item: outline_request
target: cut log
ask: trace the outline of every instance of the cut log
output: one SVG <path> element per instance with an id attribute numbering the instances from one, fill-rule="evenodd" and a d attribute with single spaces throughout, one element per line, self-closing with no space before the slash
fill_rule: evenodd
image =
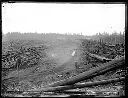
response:
<path id="1" fill-rule="evenodd" d="M 125 77 L 120 77 L 122 78 L 118 78 L 106 80 L 99 81 L 89 82 L 82 84 L 84 83 L 79 83 L 72 85 L 61 86 L 53 87 L 43 88 L 42 91 L 44 92 L 48 92 L 59 91 L 60 92 L 66 90 L 80 88 L 91 87 L 92 86 L 103 85 L 116 82 L 123 81 L 125 80 Z"/>
<path id="2" fill-rule="evenodd" d="M 110 61 L 114 59 L 111 59 L 101 56 L 87 52 L 86 52 L 88 55 L 101 61 Z"/>
<path id="3" fill-rule="evenodd" d="M 125 77 L 119 77 L 121 78 L 116 78 L 112 79 L 99 81 L 89 82 L 83 83 L 79 83 L 72 85 L 61 86 L 53 87 L 43 88 L 39 90 L 40 89 L 32 91 L 26 91 L 31 93 L 34 92 L 40 93 L 39 92 L 39 91 L 44 92 L 63 92 L 67 90 L 70 90 L 78 88 L 92 87 L 93 86 L 103 85 L 116 82 L 124 81 L 125 79 Z"/>
<path id="4" fill-rule="evenodd" d="M 125 57 L 120 57 L 122 58 L 116 59 L 114 60 L 100 65 L 99 67 L 96 67 L 88 71 L 82 73 L 76 76 L 72 77 L 68 79 L 66 79 L 59 81 L 56 82 L 45 86 L 40 89 L 36 90 L 33 91 L 38 91 L 38 92 L 42 91 L 40 92 L 45 91 L 49 91 L 45 89 L 52 89 L 49 87 L 64 86 L 63 89 L 70 89 L 74 87 L 73 83 L 74 84 L 78 82 L 82 81 L 86 79 L 89 79 L 91 77 L 92 79 L 92 76 L 96 76 L 97 75 L 106 72 L 104 71 L 108 71 L 112 69 L 113 68 L 121 66 L 123 67 L 125 63 Z M 90 85 L 91 87 L 92 84 L 88 84 L 88 87 Z M 98 85 L 99 84 L 95 83 L 93 84 Z M 81 87 L 84 85 L 80 86 Z M 101 82 L 100 84 L 102 84 Z"/>
<path id="5" fill-rule="evenodd" d="M 72 77 L 71 78 L 59 81 L 56 82 L 48 85 L 45 87 L 52 87 L 66 85 L 71 85 L 75 83 L 79 82 L 86 79 L 90 79 L 88 78 L 90 77 L 97 74 L 102 73 L 105 71 L 107 71 L 115 67 L 117 67 L 125 64 L 125 57 L 120 57 L 122 58 L 116 59 L 114 60 L 100 65 L 99 67 L 96 67 L 88 71 L 82 73 L 76 76 Z"/>
<path id="6" fill-rule="evenodd" d="M 88 79 L 91 77 L 92 79 L 92 77 L 97 75 L 100 74 L 101 74 L 112 69 L 113 68 L 115 68 L 121 66 L 123 67 L 125 63 L 125 57 L 121 57 L 121 58 L 113 60 L 113 61 L 108 62 L 104 64 L 102 64 L 98 67 L 92 69 L 88 71 L 82 73 L 76 76 L 72 77 L 71 78 L 59 81 L 56 82 L 45 86 L 40 89 L 38 89 L 38 91 L 42 91 L 47 88 L 49 89 L 49 87 L 63 86 L 64 89 L 72 88 L 74 86 L 72 85 L 83 80 Z M 68 85 L 66 86 L 63 85 Z"/>

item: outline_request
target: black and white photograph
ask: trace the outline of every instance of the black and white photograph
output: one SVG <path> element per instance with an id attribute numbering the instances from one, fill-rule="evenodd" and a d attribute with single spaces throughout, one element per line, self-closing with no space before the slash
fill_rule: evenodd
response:
<path id="1" fill-rule="evenodd" d="M 2 55 L 1 62 L 2 60 L 1 75 L 1 96 L 4 97 L 86 97 L 121 97 L 125 96 L 125 84 L 126 70 L 127 68 L 125 64 L 125 41 L 126 19 L 126 7 L 127 5 L 123 2 L 117 2 L 110 3 L 98 2 L 1 2 L 2 13 L 2 33 L 1 31 L 2 38 Z"/>

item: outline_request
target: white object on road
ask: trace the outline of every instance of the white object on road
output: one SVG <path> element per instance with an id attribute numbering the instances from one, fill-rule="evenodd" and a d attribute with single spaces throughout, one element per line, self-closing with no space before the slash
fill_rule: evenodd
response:
<path id="1" fill-rule="evenodd" d="M 74 56 L 76 51 L 74 50 L 72 54 L 72 56 Z"/>
<path id="2" fill-rule="evenodd" d="M 56 57 L 56 54 L 53 54 L 50 56 L 55 57 Z"/>

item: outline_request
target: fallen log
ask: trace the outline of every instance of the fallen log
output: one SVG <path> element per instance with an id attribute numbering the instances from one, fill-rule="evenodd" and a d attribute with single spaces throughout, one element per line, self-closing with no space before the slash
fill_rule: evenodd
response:
<path id="1" fill-rule="evenodd" d="M 60 86 L 54 87 L 42 88 L 40 94 L 42 92 L 57 92 L 61 93 L 62 91 L 62 93 L 69 92 L 79 92 L 77 91 L 72 90 L 74 91 L 67 91 L 65 90 L 70 90 L 78 88 L 92 87 L 93 86 L 103 85 L 116 82 L 124 81 L 125 79 L 125 77 L 119 77 L 121 78 L 116 78 L 112 79 L 99 81 L 89 82 L 83 83 L 79 83 L 72 85 Z M 34 92 L 39 93 L 38 91 L 40 90 L 35 90 L 37 91 L 33 90 L 35 91 L 28 91 L 26 92 L 33 93 Z"/>
<path id="2" fill-rule="evenodd" d="M 71 78 L 59 81 L 56 82 L 45 86 L 40 89 L 36 90 L 33 91 L 44 91 L 44 88 L 46 92 L 46 88 L 51 89 L 49 87 L 63 86 L 65 87 L 62 88 L 65 89 L 71 88 L 74 86 L 72 85 L 83 80 L 88 79 L 91 77 L 91 78 L 95 76 L 103 73 L 112 69 L 113 68 L 118 67 L 122 65 L 122 67 L 125 63 L 125 57 L 120 57 L 122 58 L 116 59 L 114 60 L 100 65 L 99 67 L 96 67 L 88 71 L 82 73 L 76 76 L 72 77 Z M 66 86 L 63 85 L 68 85 Z"/>
<path id="3" fill-rule="evenodd" d="M 52 87 L 66 85 L 71 85 L 75 83 L 79 82 L 86 79 L 90 79 L 88 78 L 92 76 L 92 75 L 96 75 L 100 73 L 104 73 L 102 72 L 107 71 L 115 67 L 117 67 L 125 64 L 125 57 L 120 57 L 122 58 L 116 59 L 114 60 L 100 65 L 99 67 L 96 67 L 88 71 L 82 73 L 76 76 L 72 77 L 71 78 L 59 81 L 56 82 L 48 85 L 45 87 Z"/>
<path id="4" fill-rule="evenodd" d="M 96 67 L 88 71 L 84 72 L 76 76 L 70 78 L 68 79 L 64 79 L 65 80 L 58 81 L 54 83 L 45 86 L 40 89 L 33 90 L 34 92 L 37 91 L 38 92 L 48 91 L 48 89 L 52 89 L 49 87 L 64 86 L 63 89 L 70 89 L 74 87 L 74 85 L 72 85 L 76 83 L 86 79 L 89 79 L 91 77 L 92 78 L 94 76 L 98 75 L 98 74 L 101 74 L 104 73 L 105 71 L 108 71 L 111 70 L 112 68 L 118 67 L 122 65 L 123 66 L 125 64 L 125 57 L 122 57 L 118 59 L 116 59 L 112 61 L 102 64 L 99 67 Z M 88 84 L 88 86 L 90 85 L 90 86 L 92 86 L 92 84 Z M 64 85 L 66 85 L 65 87 Z M 30 91 L 31 93 L 32 91 Z M 95 85 L 97 84 L 98 85 L 97 83 Z M 81 86 L 82 87 L 83 85 Z M 79 87 L 77 86 L 77 87 Z M 100 83 L 101 84 L 101 83 Z M 87 85 L 87 84 L 86 84 Z M 58 89 L 58 88 L 57 88 Z"/>
<path id="5" fill-rule="evenodd" d="M 114 59 L 111 59 L 101 56 L 87 52 L 86 52 L 88 55 L 101 61 L 110 61 Z"/>
<path id="6" fill-rule="evenodd" d="M 79 88 L 83 88 L 92 86 L 103 85 L 107 84 L 121 81 L 125 80 L 125 77 L 122 77 L 113 79 L 98 81 L 90 82 L 83 83 L 79 83 L 72 85 L 61 86 L 53 87 L 44 88 L 43 87 L 42 92 L 48 92 L 59 91 L 60 92 L 66 90 Z"/>

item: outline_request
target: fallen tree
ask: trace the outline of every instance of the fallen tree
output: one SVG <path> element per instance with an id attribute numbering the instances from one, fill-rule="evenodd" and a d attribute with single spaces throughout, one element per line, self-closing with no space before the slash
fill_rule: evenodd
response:
<path id="1" fill-rule="evenodd" d="M 86 52 L 88 55 L 101 61 L 110 61 L 114 59 L 111 59 L 101 56 L 87 52 Z"/>
<path id="2" fill-rule="evenodd" d="M 72 77 L 71 78 L 59 81 L 56 82 L 45 86 L 40 89 L 36 90 L 33 91 L 40 91 L 38 92 L 42 91 L 40 92 L 45 91 L 55 90 L 60 89 L 58 90 L 62 89 L 62 90 L 64 89 L 68 89 L 79 87 L 88 86 L 98 85 L 104 83 L 102 84 L 107 83 L 109 83 L 113 81 L 117 81 L 119 79 L 104 81 L 100 82 L 96 82 L 93 84 L 77 85 L 76 87 L 74 85 L 76 83 L 86 79 L 92 78 L 97 75 L 102 74 L 105 72 L 117 67 L 124 66 L 125 62 L 125 57 L 120 57 L 122 58 L 116 59 L 114 60 L 100 65 L 99 67 L 96 67 L 88 71 L 82 73 L 76 76 Z M 51 87 L 56 87 L 54 88 Z M 122 77 L 121 79 L 123 79 Z"/>
<path id="3" fill-rule="evenodd" d="M 94 75 L 94 76 L 98 74 L 100 74 L 106 71 L 111 70 L 111 69 L 125 64 L 125 57 L 121 57 L 118 59 L 116 59 L 112 61 L 102 64 L 98 67 L 96 67 L 88 71 L 82 73 L 76 76 L 72 77 L 71 78 L 59 81 L 56 82 L 48 85 L 45 87 L 51 87 L 60 86 L 67 85 L 71 85 L 75 83 L 79 82 L 83 80 L 88 79 L 92 76 Z"/>
<path id="4" fill-rule="evenodd" d="M 52 91 L 65 90 L 69 89 L 80 88 L 84 87 L 93 86 L 105 84 L 118 81 L 124 80 L 124 78 L 114 79 L 110 80 L 100 81 L 92 83 L 80 84 L 74 84 L 76 83 L 84 80 L 87 79 L 91 78 L 95 76 L 103 73 L 117 67 L 124 66 L 125 62 L 125 57 L 120 57 L 122 58 L 116 59 L 114 60 L 100 65 L 99 67 L 96 67 L 88 71 L 82 73 L 76 76 L 72 77 L 71 78 L 59 81 L 56 82 L 45 86 L 39 89 L 36 89 L 32 91 L 32 90 L 29 92 L 42 92 L 49 91 L 47 92 Z"/>
<path id="5" fill-rule="evenodd" d="M 125 80 L 125 77 L 120 77 L 122 78 L 118 78 L 106 80 L 99 81 L 89 82 L 83 83 L 79 83 L 72 85 L 61 86 L 53 87 L 43 88 L 42 91 L 44 92 L 48 92 L 59 91 L 60 92 L 66 90 L 79 88 L 83 88 L 92 86 L 103 85 L 115 82 L 117 82 Z"/>

